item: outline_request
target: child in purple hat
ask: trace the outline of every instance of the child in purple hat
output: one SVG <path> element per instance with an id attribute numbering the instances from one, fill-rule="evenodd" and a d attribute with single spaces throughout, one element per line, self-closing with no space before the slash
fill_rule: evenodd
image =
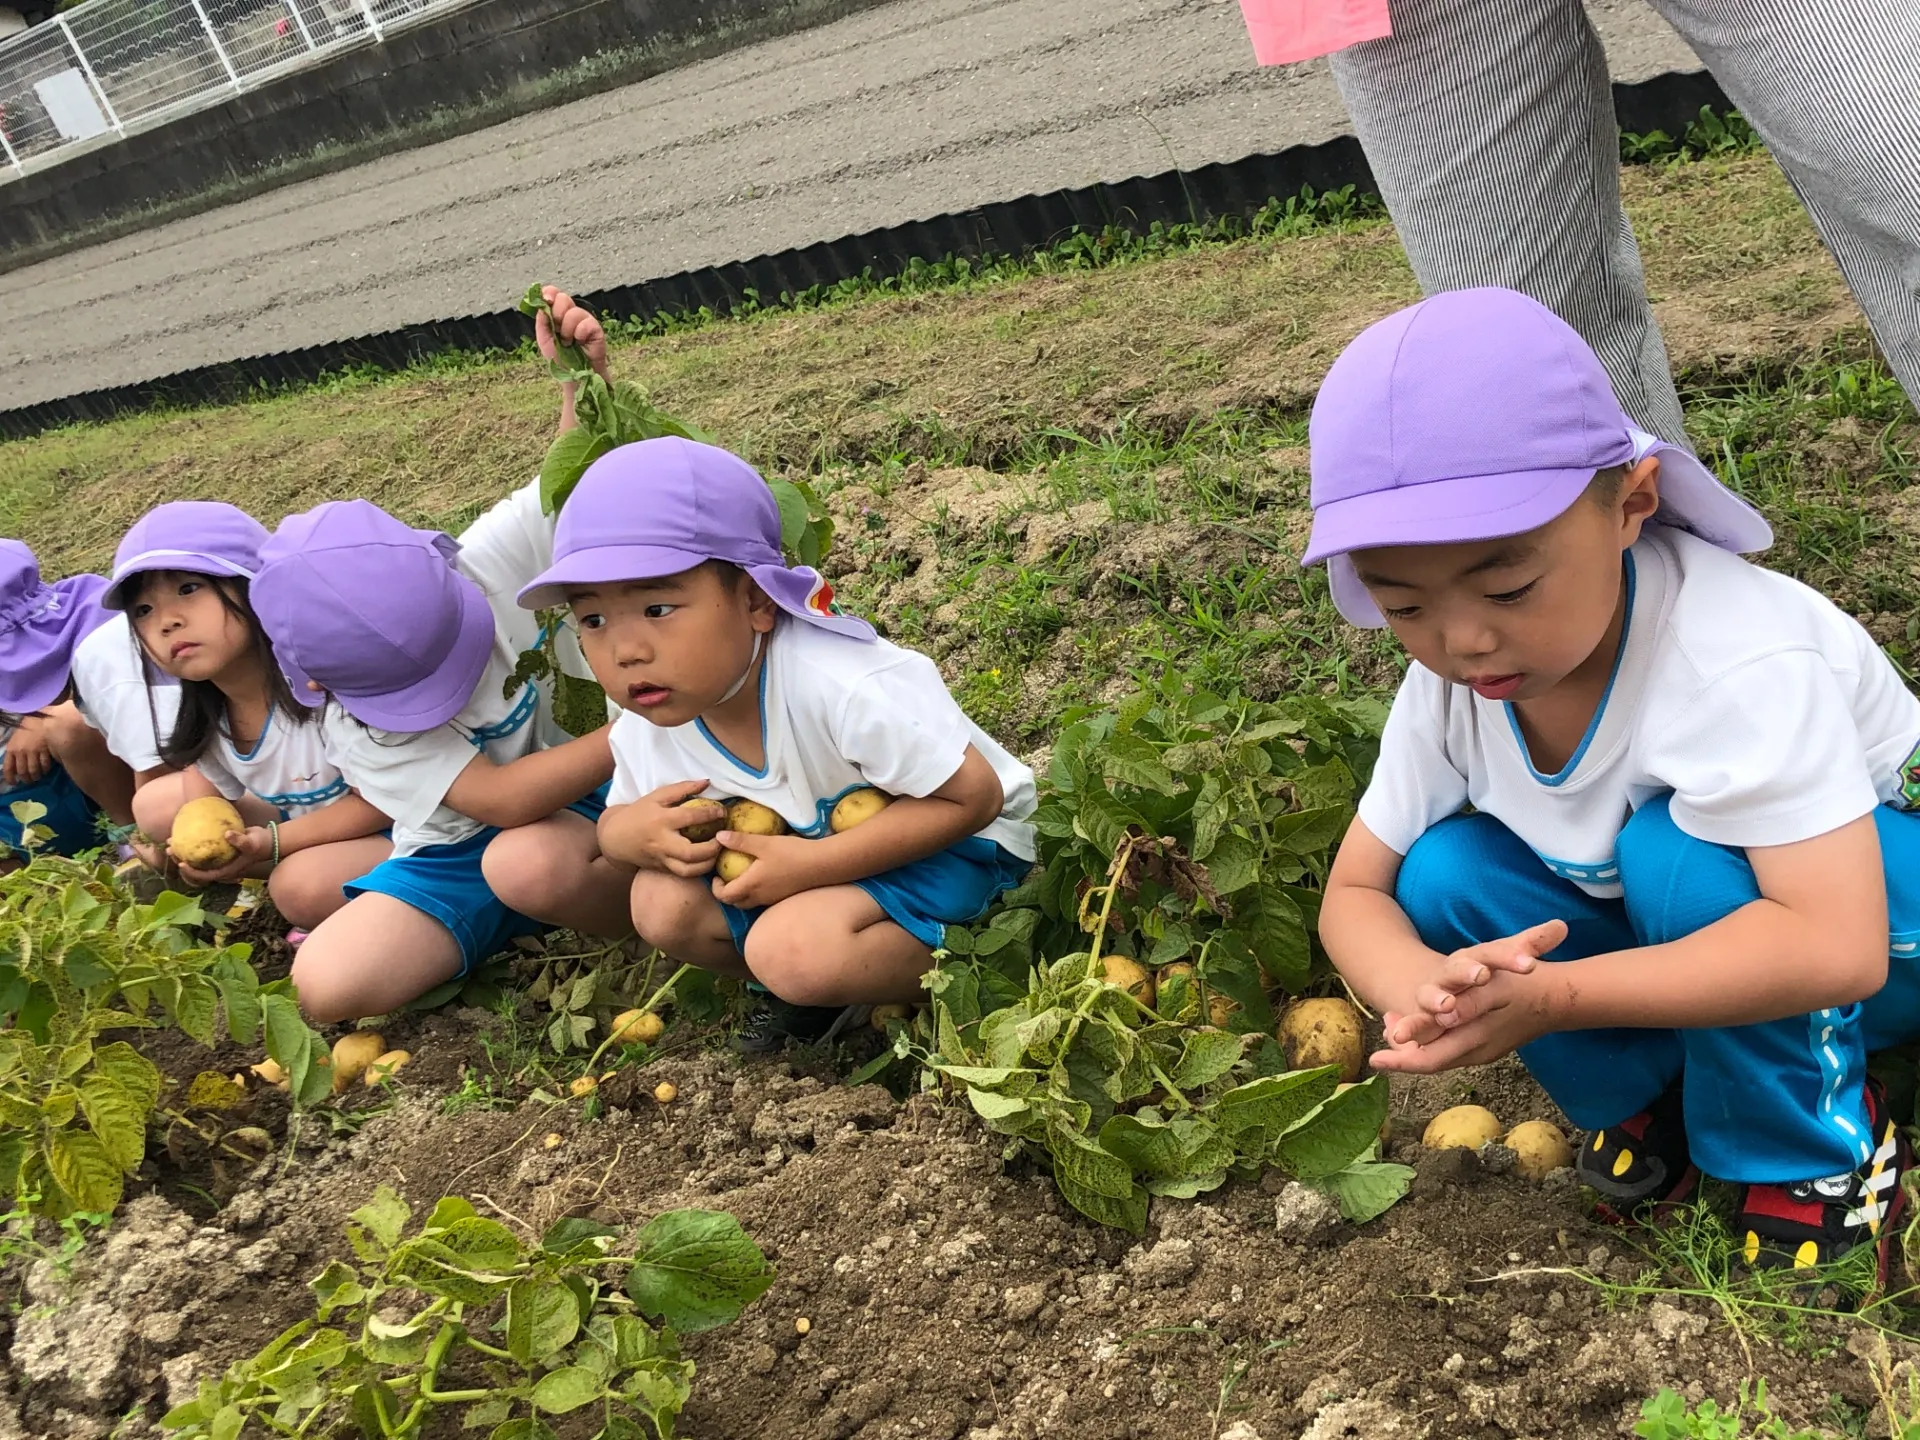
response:
<path id="1" fill-rule="evenodd" d="M 915 1000 L 946 925 L 977 919 L 996 895 L 1020 881 L 1033 862 L 1033 776 L 959 710 L 930 659 L 881 640 L 866 623 L 835 610 L 829 585 L 814 571 L 783 564 L 778 510 L 766 482 L 744 461 L 722 449 L 681 439 L 656 439 L 617 448 L 591 465 L 559 516 L 552 567 L 519 595 L 527 608 L 568 605 L 599 683 L 625 711 L 613 725 L 615 778 L 598 836 L 604 855 L 632 868 L 628 898 L 638 934 L 678 960 L 756 982 L 776 998 L 758 1009 L 735 1043 L 745 1051 L 831 1034 L 859 1005 Z M 705 816 L 682 803 L 699 795 L 755 801 L 778 814 L 792 833 L 770 837 L 728 832 L 697 843 L 682 832 Z M 857 828 L 830 834 L 836 803 L 869 787 L 899 798 Z M 743 875 L 722 881 L 712 873 L 723 848 L 751 857 Z"/>
<path id="2" fill-rule="evenodd" d="M 11 807 L 24 802 L 42 805 L 47 813 L 34 823 L 50 834 L 45 847 L 58 854 L 73 854 L 103 843 L 94 810 L 103 808 L 116 823 L 128 823 L 133 774 L 109 752 L 102 736 L 88 725 L 72 702 L 75 651 L 113 617 L 100 606 L 104 579 L 86 574 L 49 584 L 42 581 L 33 551 L 21 541 L 0 539 L 0 863 L 11 869 L 25 852 L 23 828 Z"/>
<path id="3" fill-rule="evenodd" d="M 1633 428 L 1588 345 L 1545 307 L 1508 290 L 1443 292 L 1371 326 L 1334 364 L 1311 419 L 1313 530 L 1305 560 L 1328 562 L 1335 603 L 1353 624 L 1390 627 L 1412 660 L 1386 726 L 1379 761 L 1335 862 L 1319 922 L 1322 942 L 1348 982 L 1387 1015 L 1379 1069 L 1427 1073 L 1517 1052 L 1559 1106 L 1588 1132 L 1577 1171 L 1615 1215 L 1647 1216 L 1688 1196 L 1700 1171 L 1740 1186 L 1735 1231 L 1748 1265 L 1809 1271 L 1864 1245 L 1884 1259 L 1902 1211 L 1906 1142 L 1866 1064 L 1866 1052 L 1920 1036 L 1920 704 L 1861 626 L 1807 586 L 1739 558 L 1772 542 L 1767 523 L 1686 452 Z"/>
<path id="4" fill-rule="evenodd" d="M 263 876 L 279 912 L 295 927 L 311 928 L 344 904 L 343 883 L 369 870 L 388 854 L 387 818 L 353 792 L 327 755 L 314 711 L 295 700 L 248 596 L 268 533 L 253 517 L 222 501 L 176 501 L 153 508 L 123 537 L 103 600 L 110 610 L 125 612 L 151 664 L 165 676 L 178 708 L 174 724 L 160 742 L 160 758 L 177 772 L 143 785 L 133 799 L 135 819 L 149 841 L 164 845 L 182 804 L 217 794 L 234 801 L 247 827 L 228 836 L 238 855 L 229 865 L 205 872 L 180 864 L 182 878 L 194 886 Z"/>
<path id="5" fill-rule="evenodd" d="M 336 1020 L 387 1012 L 469 969 L 517 936 L 544 929 L 539 921 L 511 909 L 487 886 L 481 857 L 500 828 L 527 825 L 566 807 L 597 819 L 601 788 L 613 772 L 605 730 L 547 750 L 540 747 L 537 686 L 512 683 L 518 651 L 500 634 L 483 590 L 459 568 L 459 545 L 443 533 L 413 530 L 367 501 L 331 502 L 287 519 L 262 546 L 250 598 L 298 701 L 324 709 L 319 722 L 327 753 L 353 791 L 391 820 L 392 855 L 344 887 L 349 902 L 315 928 L 300 950 L 292 973 L 304 1009 L 317 1020 Z"/>

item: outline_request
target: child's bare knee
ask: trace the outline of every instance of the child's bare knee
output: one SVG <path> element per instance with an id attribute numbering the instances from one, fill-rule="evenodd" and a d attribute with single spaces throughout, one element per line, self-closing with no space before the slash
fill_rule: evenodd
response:
<path id="1" fill-rule="evenodd" d="M 170 834 L 172 824 L 180 806 L 180 794 L 178 785 L 154 783 L 142 787 L 135 791 L 132 798 L 133 819 L 140 832 L 158 842 L 163 842 Z"/>
<path id="2" fill-rule="evenodd" d="M 341 886 L 329 867 L 308 862 L 301 853 L 288 857 L 270 873 L 267 883 L 268 892 L 276 908 L 287 921 L 298 927 L 310 927 L 337 908 L 341 899 Z"/>
<path id="3" fill-rule="evenodd" d="M 756 979 L 780 999 L 795 1006 L 840 1004 L 840 996 L 846 987 L 834 970 L 823 946 L 796 927 L 780 924 L 772 917 L 764 917 L 749 931 L 744 949 L 744 960 Z"/>
<path id="4" fill-rule="evenodd" d="M 337 963 L 329 963 L 323 948 L 316 949 L 312 938 L 297 952 L 290 975 L 301 1009 L 311 1023 L 320 1025 L 338 1023 L 359 1017 L 359 1004 Z"/>
<path id="5" fill-rule="evenodd" d="M 697 888 L 675 877 L 655 872 L 642 872 L 635 877 L 631 892 L 631 915 L 636 932 L 646 942 L 671 954 L 691 937 L 698 934 L 706 905 L 705 898 Z"/>

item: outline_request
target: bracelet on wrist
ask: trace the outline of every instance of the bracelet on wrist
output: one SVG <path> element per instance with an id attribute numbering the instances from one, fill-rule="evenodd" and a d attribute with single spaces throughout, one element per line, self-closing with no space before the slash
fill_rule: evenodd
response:
<path id="1" fill-rule="evenodd" d="M 281 846 L 277 821 L 269 821 L 267 827 L 269 831 L 272 848 L 270 868 L 277 868 L 281 858 Z"/>

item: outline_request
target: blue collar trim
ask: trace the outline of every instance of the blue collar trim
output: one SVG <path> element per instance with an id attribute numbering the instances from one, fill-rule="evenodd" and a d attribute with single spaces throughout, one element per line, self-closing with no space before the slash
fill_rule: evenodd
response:
<path id="1" fill-rule="evenodd" d="M 1504 702 L 1507 717 L 1522 758 L 1533 778 L 1540 783 L 1554 787 L 1564 784 L 1575 772 L 1598 731 L 1627 649 L 1635 605 L 1636 577 L 1634 558 L 1630 550 L 1623 554 L 1626 586 L 1625 614 L 1619 643 L 1603 694 L 1577 748 L 1562 768 L 1551 776 L 1541 773 L 1534 765 L 1515 710 L 1511 702 Z"/>
<path id="2" fill-rule="evenodd" d="M 727 761 L 746 774 L 756 779 L 764 779 L 768 772 L 766 762 L 771 762 L 767 747 L 766 694 L 770 661 L 763 662 L 757 688 L 757 697 L 763 758 L 763 765 L 757 768 L 748 764 L 730 751 L 712 732 L 701 717 L 694 722 L 700 733 Z"/>

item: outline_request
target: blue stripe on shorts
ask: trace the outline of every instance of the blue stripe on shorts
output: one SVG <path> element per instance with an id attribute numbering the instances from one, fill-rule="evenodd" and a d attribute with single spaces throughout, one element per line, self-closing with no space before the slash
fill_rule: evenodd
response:
<path id="1" fill-rule="evenodd" d="M 930 857 L 855 883 L 878 902 L 888 918 L 931 949 L 941 948 L 947 924 L 964 924 L 980 918 L 999 895 L 1021 883 L 1033 866 L 995 842 L 976 834 Z M 747 910 L 721 905 L 736 947 L 743 951 L 747 933 L 765 908 Z"/>

